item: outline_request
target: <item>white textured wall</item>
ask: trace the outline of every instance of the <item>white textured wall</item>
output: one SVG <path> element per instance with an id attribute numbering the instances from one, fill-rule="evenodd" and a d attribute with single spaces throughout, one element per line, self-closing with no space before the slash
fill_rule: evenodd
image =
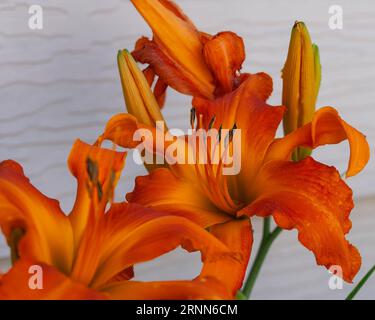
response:
<path id="1" fill-rule="evenodd" d="M 60 200 L 63 208 L 68 212 L 73 202 L 75 190 L 74 180 L 67 171 L 66 160 L 72 142 L 78 137 L 89 142 L 94 140 L 110 116 L 124 110 L 122 95 L 116 64 L 116 53 L 119 48 L 132 48 L 135 40 L 142 34 L 149 35 L 149 30 L 128 0 L 63 0 L 0 0 L 0 159 L 12 158 L 22 163 L 26 173 L 35 185 L 48 195 Z M 234 30 L 244 38 L 247 50 L 247 58 L 244 70 L 252 72 L 265 71 L 274 78 L 274 92 L 270 103 L 280 104 L 280 71 L 286 54 L 291 27 L 296 19 L 307 23 L 313 39 L 320 47 L 323 70 L 323 78 L 318 105 L 331 105 L 338 108 L 343 117 L 367 135 L 374 157 L 375 125 L 375 3 L 370 0 L 346 1 L 312 1 L 192 0 L 177 1 L 202 30 L 212 33 L 224 30 Z M 334 299 L 344 297 L 351 286 L 345 285 L 344 290 L 332 291 L 327 287 L 328 273 L 324 268 L 315 266 L 314 257 L 297 242 L 295 232 L 283 232 L 272 249 L 254 292 L 254 298 L 321 298 Z M 359 248 L 363 257 L 363 267 L 360 276 L 375 262 L 375 214 L 373 210 L 375 202 L 375 166 L 372 160 L 364 173 L 348 181 L 355 193 L 357 205 L 352 215 L 354 227 L 349 237 Z M 157 261 L 138 267 L 139 279 L 169 279 L 193 276 L 199 272 L 199 260 L 179 251 L 171 253 Z M 186 128 L 188 121 L 189 99 L 170 91 L 166 111 L 171 126 Z M 315 152 L 318 158 L 339 167 L 343 172 L 347 159 L 347 144 L 343 144 Z M 44 31 L 31 31 L 28 27 L 28 7 L 37 3 L 44 7 Z M 328 7 L 332 4 L 341 4 L 344 10 L 344 29 L 333 31 L 328 28 Z M 125 191 L 130 190 L 135 176 L 145 172 L 129 161 L 117 195 L 122 200 Z M 375 276 L 357 297 L 375 299 Z M 6 268 L 7 262 L 4 258 L 8 253 L 7 247 L 0 245 L 0 267 Z M 255 226 L 258 239 L 260 223 L 256 220 Z"/>

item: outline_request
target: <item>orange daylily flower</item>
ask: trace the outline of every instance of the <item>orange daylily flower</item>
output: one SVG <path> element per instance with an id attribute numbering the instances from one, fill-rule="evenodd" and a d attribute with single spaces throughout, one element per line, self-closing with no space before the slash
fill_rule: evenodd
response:
<path id="1" fill-rule="evenodd" d="M 137 61 L 150 65 L 144 71 L 149 81 L 150 87 L 154 80 L 155 74 L 159 76 L 155 86 L 154 93 L 161 107 L 163 104 L 167 85 L 182 93 L 194 96 L 213 98 L 231 91 L 241 83 L 243 77 L 238 73 L 245 58 L 244 44 L 242 38 L 231 32 L 221 32 L 214 36 L 198 31 L 192 22 L 172 0 L 130 0 L 149 25 L 153 32 L 153 40 L 143 37 L 137 41 L 133 55 Z"/>
<path id="2" fill-rule="evenodd" d="M 351 228 L 349 215 L 353 207 L 352 192 L 335 168 L 318 162 L 310 157 L 298 162 L 293 162 L 290 156 L 297 146 L 314 148 L 327 144 L 335 144 L 348 139 L 351 152 L 347 176 L 351 176 L 361 171 L 369 159 L 369 147 L 364 135 L 342 120 L 335 109 L 328 107 L 322 108 L 315 113 L 312 121 L 283 138 L 276 139 L 275 134 L 285 112 L 285 107 L 281 106 L 274 107 L 265 103 L 272 92 L 272 80 L 266 73 L 250 74 L 236 90 L 214 100 L 196 97 L 192 100 L 199 128 L 236 128 L 241 129 L 242 142 L 241 147 L 241 170 L 239 174 L 231 176 L 223 176 L 219 170 L 211 164 L 176 164 L 154 170 L 148 176 L 137 177 L 134 191 L 126 195 L 128 201 L 187 218 L 210 230 L 218 238 L 231 247 L 231 250 L 238 253 L 242 265 L 227 271 L 233 281 L 226 284 L 233 292 L 240 288 L 248 261 L 252 236 L 249 220 L 243 218 L 255 216 L 267 217 L 272 215 L 277 225 L 284 229 L 297 229 L 300 242 L 315 254 L 317 263 L 328 268 L 332 265 L 342 266 L 344 280 L 351 282 L 361 266 L 361 258 L 358 250 L 344 238 Z M 123 147 L 128 147 L 135 128 L 142 128 L 146 127 L 130 114 L 118 114 L 111 119 L 99 141 L 107 139 Z M 186 139 L 181 139 L 181 143 L 188 143 Z"/>
<path id="3" fill-rule="evenodd" d="M 57 201 L 46 197 L 33 186 L 25 176 L 21 166 L 16 162 L 9 160 L 0 163 L 0 225 L 13 253 L 14 263 L 10 271 L 0 277 L 0 299 L 196 299 L 228 299 L 233 297 L 221 280 L 224 272 L 229 266 L 238 264 L 236 255 L 231 253 L 225 244 L 203 229 L 185 218 L 173 216 L 134 204 L 126 203 L 112 203 L 107 211 L 107 203 L 111 201 L 115 187 L 124 164 L 126 154 L 89 145 L 77 140 L 72 149 L 68 162 L 70 170 L 78 181 L 77 196 L 73 209 L 68 216 L 62 212 Z M 195 280 L 185 281 L 169 281 L 147 282 L 132 281 L 134 264 L 150 260 L 174 249 L 179 245 L 200 250 L 202 254 L 203 266 L 201 274 Z M 29 284 L 31 275 L 28 270 L 34 265 L 41 266 L 43 273 L 43 289 L 30 289 Z"/>

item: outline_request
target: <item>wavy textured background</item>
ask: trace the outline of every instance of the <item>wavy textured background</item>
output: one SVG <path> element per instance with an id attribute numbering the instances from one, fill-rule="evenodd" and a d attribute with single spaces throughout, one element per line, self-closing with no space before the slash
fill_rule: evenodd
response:
<path id="1" fill-rule="evenodd" d="M 128 0 L 84 0 L 76 1 L 38 0 L 44 9 L 44 30 L 34 31 L 28 29 L 28 8 L 35 1 L 1 0 L 0 7 L 0 159 L 12 158 L 22 163 L 26 173 L 37 187 L 51 197 L 59 199 L 64 210 L 68 212 L 74 200 L 75 184 L 66 167 L 66 159 L 72 142 L 78 137 L 89 142 L 94 141 L 109 117 L 124 110 L 122 95 L 116 63 L 117 49 L 132 48 L 135 40 L 141 35 L 150 35 L 150 31 Z M 274 92 L 270 100 L 271 104 L 279 104 L 281 89 L 280 70 L 286 55 L 291 27 L 296 19 L 307 23 L 313 39 L 320 47 L 323 70 L 323 79 L 318 104 L 336 106 L 344 118 L 367 135 L 374 157 L 375 125 L 375 33 L 375 4 L 372 0 L 340 1 L 313 0 L 309 1 L 191 0 L 177 0 L 201 30 L 213 33 L 224 30 L 234 30 L 244 38 L 247 50 L 247 58 L 244 70 L 252 72 L 265 71 L 274 78 Z M 315 266 L 314 257 L 296 241 L 297 234 L 293 231 L 283 233 L 271 250 L 254 292 L 253 298 L 311 299 L 315 298 L 342 299 L 351 288 L 344 284 L 344 289 L 333 291 L 328 288 L 329 273 L 323 268 Z M 375 202 L 375 166 L 373 160 L 363 173 L 348 181 L 354 191 L 357 205 L 352 214 L 353 226 L 349 239 L 359 247 L 363 257 L 363 268 L 359 277 L 375 262 L 375 214 L 373 210 Z M 168 279 L 194 277 L 199 271 L 199 256 L 178 250 L 155 261 L 136 268 L 137 279 Z M 189 99 L 169 91 L 166 110 L 169 127 L 187 128 L 188 123 Z M 347 162 L 347 144 L 343 143 L 316 151 L 315 157 L 344 170 Z M 116 195 L 120 201 L 131 188 L 135 176 L 143 174 L 144 170 L 129 161 Z M 328 29 L 328 6 L 339 3 L 344 8 L 344 30 L 333 30 Z M 357 297 L 375 300 L 375 276 Z M 7 269 L 8 248 L 0 244 L 0 268 Z M 260 235 L 260 224 L 258 220 L 254 224 L 257 241 Z"/>

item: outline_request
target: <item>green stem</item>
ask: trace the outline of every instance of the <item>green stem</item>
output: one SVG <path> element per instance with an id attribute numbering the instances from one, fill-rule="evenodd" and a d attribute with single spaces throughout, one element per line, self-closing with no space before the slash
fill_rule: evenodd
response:
<path id="1" fill-rule="evenodd" d="M 263 220 L 263 234 L 262 238 L 256 257 L 252 266 L 249 274 L 242 291 L 242 295 L 248 299 L 250 296 L 255 284 L 257 278 L 261 269 L 262 265 L 273 242 L 280 233 L 282 229 L 277 227 L 270 233 L 270 221 L 271 223 L 269 216 Z"/>
<path id="2" fill-rule="evenodd" d="M 357 285 L 351 292 L 347 297 L 346 300 L 352 300 L 359 291 L 370 277 L 375 271 L 375 266 L 373 266 L 361 280 Z"/>

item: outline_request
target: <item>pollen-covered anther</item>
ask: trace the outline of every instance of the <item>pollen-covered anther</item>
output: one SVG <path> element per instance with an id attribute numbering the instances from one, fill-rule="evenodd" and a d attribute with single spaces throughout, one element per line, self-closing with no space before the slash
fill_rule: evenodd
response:
<path id="1" fill-rule="evenodd" d="M 230 129 L 228 134 L 229 142 L 232 142 L 235 130 L 237 129 L 237 127 L 236 122 L 231 129 Z"/>
<path id="2" fill-rule="evenodd" d="M 86 160 L 86 167 L 89 178 L 91 182 L 96 183 L 98 179 L 98 167 L 97 162 L 93 160 L 89 157 Z"/>
<path id="3" fill-rule="evenodd" d="M 196 110 L 195 108 L 191 108 L 190 113 L 190 124 L 192 129 L 196 128 L 195 127 L 196 114 Z"/>
<path id="4" fill-rule="evenodd" d="M 219 127 L 218 132 L 218 140 L 220 143 L 222 136 L 222 123 Z"/>
<path id="5" fill-rule="evenodd" d="M 211 119 L 209 123 L 208 128 L 209 130 L 212 129 L 213 126 L 215 122 L 216 118 L 215 114 Z"/>

